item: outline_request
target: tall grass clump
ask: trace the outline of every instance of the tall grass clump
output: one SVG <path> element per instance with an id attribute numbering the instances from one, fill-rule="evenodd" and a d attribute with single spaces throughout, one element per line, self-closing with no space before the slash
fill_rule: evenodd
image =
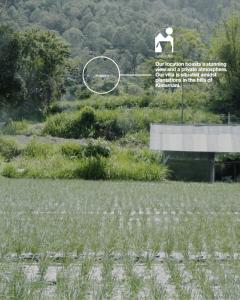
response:
<path id="1" fill-rule="evenodd" d="M 41 143 L 34 139 L 32 139 L 26 146 L 23 151 L 24 156 L 30 158 L 44 157 L 46 158 L 52 152 L 53 148 L 54 147 L 50 145 L 45 143 Z"/>
<path id="2" fill-rule="evenodd" d="M 74 142 L 67 142 L 62 145 L 61 146 L 61 151 L 62 155 L 70 159 L 78 159 L 83 157 L 84 156 L 83 151 L 84 153 L 84 146 L 78 143 Z"/>
<path id="3" fill-rule="evenodd" d="M 76 142 L 68 142 L 64 143 L 61 147 L 61 151 L 64 156 L 69 158 L 72 159 L 88 157 L 105 157 L 105 158 L 109 157 L 111 152 L 110 147 L 109 147 L 107 142 L 102 139 L 96 139 L 98 140 L 91 139 L 87 144 L 83 145 Z"/>
<path id="4" fill-rule="evenodd" d="M 13 135 L 21 134 L 25 134 L 29 132 L 29 127 L 28 129 L 29 123 L 25 120 L 19 121 L 15 121 L 11 120 L 5 124 L 2 129 L 2 133 L 4 134 Z"/>
<path id="5" fill-rule="evenodd" d="M 95 180 L 106 179 L 107 177 L 107 171 L 106 167 L 107 163 L 106 159 L 98 157 L 88 157 L 83 160 L 79 163 L 79 167 L 75 170 L 75 177 L 90 180 Z"/>
<path id="6" fill-rule="evenodd" d="M 2 171 L 1 175 L 8 178 L 18 178 L 23 177 L 23 174 L 20 174 L 15 167 L 11 164 L 8 164 L 4 166 Z"/>
<path id="7" fill-rule="evenodd" d="M 147 130 L 139 130 L 141 131 L 126 133 L 119 141 L 120 145 L 125 146 L 137 146 L 139 147 L 148 146 L 150 137 L 150 132 Z"/>
<path id="8" fill-rule="evenodd" d="M 15 157 L 19 155 L 21 151 L 20 150 L 17 144 L 12 140 L 6 138 L 2 136 L 0 138 L 0 154 L 8 161 Z"/>
<path id="9" fill-rule="evenodd" d="M 78 115 L 75 113 L 76 114 L 64 113 L 58 113 L 58 114 L 50 116 L 46 119 L 45 128 L 44 126 L 43 132 L 44 134 L 48 134 L 52 136 L 65 137 L 73 138 L 76 137 L 77 139 L 77 136 L 73 135 L 72 129 L 73 125 L 74 122 Z"/>
<path id="10" fill-rule="evenodd" d="M 86 107 L 80 112 L 74 113 L 59 113 L 55 115 L 51 116 L 47 118 L 45 127 L 42 133 L 48 134 L 54 136 L 69 138 L 81 138 L 93 136 L 96 125 L 96 119 L 95 112 L 92 108 Z"/>
<path id="11" fill-rule="evenodd" d="M 147 152 L 147 150 L 139 151 L 138 152 L 130 149 L 118 149 L 116 152 L 116 149 L 110 160 L 108 166 L 108 175 L 110 179 L 127 180 L 152 181 L 161 181 L 167 178 L 168 174 L 168 170 L 161 162 L 161 157 Z"/>
<path id="12" fill-rule="evenodd" d="M 92 139 L 84 148 L 84 156 L 89 157 L 104 157 L 106 158 L 110 156 L 111 152 L 111 150 L 107 142 L 102 139 L 94 140 Z"/>

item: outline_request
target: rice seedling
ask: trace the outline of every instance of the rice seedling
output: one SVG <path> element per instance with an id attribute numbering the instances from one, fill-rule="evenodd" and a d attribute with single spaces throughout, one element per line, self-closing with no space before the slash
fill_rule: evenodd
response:
<path id="1" fill-rule="evenodd" d="M 0 178 L 0 185 L 0 269 L 0 292 L 4 299 L 113 299 L 175 299 L 237 299 L 240 287 L 239 268 L 240 259 L 239 242 L 240 217 L 239 206 L 240 185 L 218 184 L 211 185 L 205 184 L 122 182 L 109 182 L 54 180 L 56 181 L 23 179 L 17 180 Z"/>

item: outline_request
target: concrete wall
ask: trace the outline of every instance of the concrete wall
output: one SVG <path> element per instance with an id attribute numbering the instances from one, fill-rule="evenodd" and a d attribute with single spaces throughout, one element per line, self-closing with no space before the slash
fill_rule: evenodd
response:
<path id="1" fill-rule="evenodd" d="M 215 173 L 214 166 L 215 165 L 214 158 L 215 155 L 212 153 L 200 153 L 168 152 L 164 152 L 164 156 L 165 162 L 169 169 L 171 173 L 170 178 L 174 180 L 186 181 L 207 182 L 213 182 Z"/>

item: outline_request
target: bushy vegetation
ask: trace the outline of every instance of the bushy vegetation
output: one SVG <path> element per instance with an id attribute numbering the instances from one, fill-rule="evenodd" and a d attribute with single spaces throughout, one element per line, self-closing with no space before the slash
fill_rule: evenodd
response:
<path id="1" fill-rule="evenodd" d="M 83 156 L 84 147 L 80 144 L 75 142 L 66 142 L 68 143 L 64 143 L 61 147 L 61 151 L 64 156 L 69 158 L 71 159 L 82 158 Z"/>
<path id="2" fill-rule="evenodd" d="M 26 120 L 18 121 L 9 120 L 9 121 L 5 123 L 1 131 L 2 131 L 3 134 L 10 135 L 15 135 L 24 133 L 24 134 L 28 132 L 28 127 L 29 123 Z"/>
<path id="3" fill-rule="evenodd" d="M 23 152 L 24 157 L 29 158 L 46 158 L 46 157 L 51 155 L 52 152 L 53 154 L 53 146 L 51 146 L 47 144 L 39 143 L 36 139 L 32 139 L 26 146 L 23 150 L 22 152 Z"/>
<path id="4" fill-rule="evenodd" d="M 43 132 L 46 134 L 67 138 L 102 137 L 112 140 L 122 137 L 128 133 L 132 133 L 144 130 L 149 130 L 150 126 L 150 123 L 176 123 L 180 122 L 181 116 L 180 110 L 174 109 L 167 110 L 153 109 L 149 108 L 138 108 L 126 109 L 120 108 L 113 110 L 91 110 L 91 117 L 88 122 L 82 122 L 83 115 L 85 114 L 85 109 L 79 112 L 67 113 L 62 113 L 47 117 L 45 128 Z M 184 117 L 185 123 L 220 123 L 220 117 L 208 112 L 190 109 L 189 108 L 184 111 Z"/>
<path id="5" fill-rule="evenodd" d="M 22 32 L 15 32 L 8 27 L 0 25 L 0 53 L 1 51 L 0 66 L 2 71 L 0 77 L 1 88 L 0 95 L 1 119 L 4 115 L 3 112 L 15 118 L 24 117 L 34 119 L 42 117 L 47 111 L 51 103 L 55 100 L 59 100 L 63 92 L 63 88 L 66 63 L 69 53 L 68 46 L 56 33 L 48 31 L 44 31 L 38 28 L 32 28 Z"/>
<path id="6" fill-rule="evenodd" d="M 55 113 L 67 111 L 73 111 L 77 110 L 82 109 L 87 106 L 91 107 L 97 110 L 101 109 L 101 110 L 105 109 L 112 110 L 119 108 L 124 108 L 128 109 L 133 108 L 144 108 L 148 107 L 150 108 L 173 109 L 180 109 L 182 105 L 182 90 L 177 90 L 173 92 L 171 91 L 162 91 L 158 93 L 142 94 L 137 95 L 123 94 L 119 96 L 98 96 L 94 95 L 90 98 L 86 100 L 82 100 L 68 101 L 67 100 L 56 103 Z M 196 109 L 207 109 L 208 103 L 208 95 L 205 89 L 189 89 L 189 88 L 184 91 L 184 107 L 190 107 Z"/>
<path id="7" fill-rule="evenodd" d="M 153 153 L 146 149 L 144 150 L 124 149 L 120 147 L 114 146 L 102 140 L 91 140 L 82 144 L 71 142 L 67 142 L 63 144 L 49 144 L 37 142 L 34 138 L 22 149 L 15 153 L 17 146 L 13 143 L 4 141 L 4 151 L 0 149 L 0 153 L 7 158 L 7 162 L 1 162 L 2 175 L 11 178 L 66 178 L 70 179 L 74 178 L 91 179 L 131 180 L 152 181 L 161 181 L 168 177 L 168 171 L 161 163 L 161 156 Z M 9 149 L 5 146 L 14 147 Z M 18 155 L 17 159 L 13 158 Z"/>
<path id="8" fill-rule="evenodd" d="M 110 160 L 109 169 L 109 177 L 114 179 L 118 179 L 133 180 L 136 178 L 143 181 L 154 181 L 158 180 L 160 181 L 164 178 L 167 178 L 168 174 L 166 167 L 162 165 L 162 159 L 160 154 L 153 153 L 149 150 L 125 149 L 120 148 L 115 150 Z"/>
<path id="9" fill-rule="evenodd" d="M 111 152 L 110 148 L 108 144 L 108 143 L 103 140 L 91 140 L 84 148 L 84 156 L 89 157 L 96 157 L 96 158 L 100 157 L 104 157 L 106 158 L 110 156 Z"/>
<path id="10" fill-rule="evenodd" d="M 19 155 L 20 153 L 19 147 L 17 145 L 14 141 L 6 139 L 5 137 L 1 137 L 0 135 L 0 153 L 6 160 L 10 160 Z"/>
<path id="11" fill-rule="evenodd" d="M 76 176 L 77 178 L 81 178 L 89 180 L 92 179 L 92 180 L 107 179 L 107 170 L 106 165 L 107 167 L 107 163 L 106 159 L 99 157 L 95 157 L 91 156 L 82 161 L 79 167 L 79 168 L 76 169 Z M 110 178 L 113 179 L 115 178 Z"/>
<path id="12" fill-rule="evenodd" d="M 97 158 L 100 157 L 104 157 L 106 158 L 110 156 L 111 151 L 110 147 L 107 142 L 101 139 L 95 140 L 92 139 L 87 142 L 87 144 L 80 144 L 76 142 L 68 142 L 64 143 L 61 147 L 62 154 L 67 157 L 73 159 L 87 157 L 93 157 Z"/>
<path id="13" fill-rule="evenodd" d="M 229 16 L 229 18 L 223 20 L 221 24 L 218 26 L 217 31 L 214 37 L 213 36 L 211 51 L 214 58 L 220 61 L 226 62 L 228 71 L 220 79 L 216 81 L 214 88 L 210 93 L 210 97 L 212 109 L 219 113 L 224 113 L 229 112 L 235 115 L 240 116 L 240 67 L 239 63 L 240 59 L 240 20 L 238 12 L 234 11 L 234 13 Z"/>

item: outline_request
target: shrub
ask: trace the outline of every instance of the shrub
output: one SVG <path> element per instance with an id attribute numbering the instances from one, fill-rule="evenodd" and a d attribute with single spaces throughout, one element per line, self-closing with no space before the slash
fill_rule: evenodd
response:
<path id="1" fill-rule="evenodd" d="M 122 146 L 130 145 L 135 146 L 141 147 L 143 146 L 147 146 L 149 145 L 149 141 L 150 137 L 149 131 L 145 130 L 141 130 L 134 133 L 128 133 L 123 137 L 119 141 Z"/>
<path id="2" fill-rule="evenodd" d="M 136 162 L 142 161 L 152 164 L 150 163 L 155 163 L 160 164 L 162 161 L 162 153 L 158 152 L 154 152 L 146 148 L 144 149 L 131 150 L 132 152 L 131 154 L 133 158 Z"/>
<path id="3" fill-rule="evenodd" d="M 49 116 L 46 120 L 45 126 L 43 130 L 43 134 L 48 134 L 52 136 L 64 137 L 68 138 L 75 137 L 72 132 L 73 122 L 76 117 L 76 114 L 64 113 L 58 113 L 58 114 L 51 116 Z"/>
<path id="4" fill-rule="evenodd" d="M 12 165 L 8 164 L 6 165 L 5 165 L 2 171 L 2 175 L 8 178 L 15 178 L 19 177 L 20 174 L 19 173 L 18 174 L 16 170 Z"/>
<path id="5" fill-rule="evenodd" d="M 0 153 L 6 160 L 10 160 L 15 157 L 19 155 L 21 151 L 20 150 L 15 142 L 11 140 L 6 139 L 2 137 L 0 137 Z"/>
<path id="6" fill-rule="evenodd" d="M 88 157 L 90 158 L 85 158 L 85 159 L 81 161 L 79 168 L 75 170 L 76 177 L 77 177 L 90 180 L 90 179 L 93 180 L 106 179 L 107 176 L 106 167 L 107 164 L 105 159 L 104 158 Z"/>
<path id="7" fill-rule="evenodd" d="M 97 114 L 97 122 L 96 126 L 95 137 L 103 137 L 109 140 L 114 140 L 118 138 L 123 136 L 124 132 L 118 122 L 119 114 L 121 114 L 122 110 L 106 110 L 102 111 L 98 111 Z"/>
<path id="8" fill-rule="evenodd" d="M 84 86 L 85 87 L 78 88 L 75 93 L 76 97 L 81 100 L 83 99 L 87 99 L 90 98 L 92 93 Z"/>
<path id="9" fill-rule="evenodd" d="M 19 178 L 23 177 L 34 178 L 78 178 L 94 180 L 102 179 L 119 180 L 131 180 L 154 181 L 160 181 L 166 178 L 168 174 L 166 167 L 161 164 L 161 155 L 151 152 L 147 148 L 141 149 L 127 148 L 123 148 L 111 146 L 111 151 L 107 142 L 100 139 L 96 141 L 92 141 L 87 145 L 81 145 L 77 143 L 69 142 L 62 145 L 42 144 L 34 140 L 29 143 L 23 151 L 23 155 L 7 164 L 3 167 L 2 175 L 11 178 Z"/>
<path id="10" fill-rule="evenodd" d="M 152 100 L 150 96 L 146 95 L 145 95 L 141 97 L 139 102 L 139 106 L 140 108 L 147 107 L 150 105 L 151 101 Z"/>
<path id="11" fill-rule="evenodd" d="M 53 116 L 50 116 L 47 118 L 43 133 L 53 135 L 51 136 L 56 136 L 68 138 L 81 138 L 86 137 L 93 136 L 95 131 L 96 121 L 95 111 L 92 108 L 86 107 L 81 111 L 77 113 L 60 113 Z"/>
<path id="12" fill-rule="evenodd" d="M 95 111 L 93 108 L 89 107 L 84 107 L 86 108 L 83 108 L 77 118 L 74 119 L 72 126 L 72 131 L 73 137 L 86 137 L 93 136 L 95 131 L 96 120 Z"/>
<path id="13" fill-rule="evenodd" d="M 93 140 L 89 142 L 87 146 L 85 146 L 84 151 L 84 155 L 87 157 L 109 157 L 111 152 L 110 149 L 105 141 L 101 140 L 98 140 L 96 141 Z"/>
<path id="14" fill-rule="evenodd" d="M 73 142 L 65 142 L 61 147 L 61 151 L 63 155 L 71 159 L 74 158 L 82 158 L 84 154 L 84 146 L 81 145 L 81 144 Z"/>
<path id="15" fill-rule="evenodd" d="M 78 143 L 72 142 L 68 142 L 62 145 L 61 147 L 61 151 L 63 155 L 71 159 L 74 158 L 93 157 L 109 157 L 110 155 L 110 149 L 105 141 L 101 140 L 92 140 L 86 145 L 82 145 Z"/>
<path id="16" fill-rule="evenodd" d="M 143 129 L 144 126 L 140 117 L 135 115 L 135 110 L 125 110 L 118 115 L 117 121 L 117 125 L 120 130 L 120 131 L 122 134 L 122 136 L 129 132 L 135 132 L 140 130 Z M 145 117 L 147 117 L 146 115 Z"/>
<path id="17" fill-rule="evenodd" d="M 168 172 L 166 167 L 162 165 L 154 163 L 150 164 L 146 162 L 142 161 L 138 162 L 139 163 L 129 160 L 125 160 L 125 162 L 122 158 L 122 160 L 111 160 L 111 164 L 109 164 L 108 171 L 108 177 L 112 179 L 125 180 L 151 181 L 161 181 L 167 178 Z"/>
<path id="18" fill-rule="evenodd" d="M 60 113 L 63 112 L 63 108 L 56 102 L 53 103 L 49 105 L 51 106 L 49 106 L 47 111 L 47 115 Z"/>
<path id="19" fill-rule="evenodd" d="M 24 134 L 28 133 L 28 122 L 24 120 L 22 121 L 13 121 L 11 120 L 5 124 L 2 130 L 2 131 L 4 134 L 15 135 L 20 134 Z"/>
<path id="20" fill-rule="evenodd" d="M 75 177 L 74 175 L 74 171 L 76 167 L 76 163 L 68 159 L 66 159 L 62 156 L 58 154 L 53 154 L 55 155 L 45 158 L 47 159 L 39 158 L 35 158 L 25 161 L 20 165 L 23 165 L 27 170 L 25 177 L 34 178 L 61 178 L 59 179 L 66 178 L 71 179 Z"/>
<path id="21" fill-rule="evenodd" d="M 18 178 L 54 178 L 52 179 L 59 178 L 66 178 L 70 179 L 72 178 L 76 178 L 75 171 L 77 167 L 76 162 L 66 159 L 62 156 L 58 154 L 54 154 L 46 158 L 42 157 L 29 157 L 28 159 L 16 160 L 12 161 L 11 164 L 7 164 L 4 168 L 2 172 L 3 176 Z"/>
<path id="22" fill-rule="evenodd" d="M 147 150 L 138 150 L 137 152 L 132 149 L 115 149 L 113 154 L 108 165 L 108 178 L 122 180 L 128 180 L 151 181 L 161 181 L 167 178 L 168 174 L 168 171 L 166 167 L 160 163 L 158 155 Z"/>
<path id="23" fill-rule="evenodd" d="M 87 107 L 84 108 L 81 112 L 81 123 L 88 127 L 93 126 L 96 120 L 95 115 L 95 110 L 92 108 L 87 106 Z"/>
<path id="24" fill-rule="evenodd" d="M 44 143 L 45 144 L 37 142 L 35 139 L 32 139 L 27 145 L 23 151 L 23 154 L 28 157 L 47 157 L 52 150 L 52 149 L 51 145 Z"/>

